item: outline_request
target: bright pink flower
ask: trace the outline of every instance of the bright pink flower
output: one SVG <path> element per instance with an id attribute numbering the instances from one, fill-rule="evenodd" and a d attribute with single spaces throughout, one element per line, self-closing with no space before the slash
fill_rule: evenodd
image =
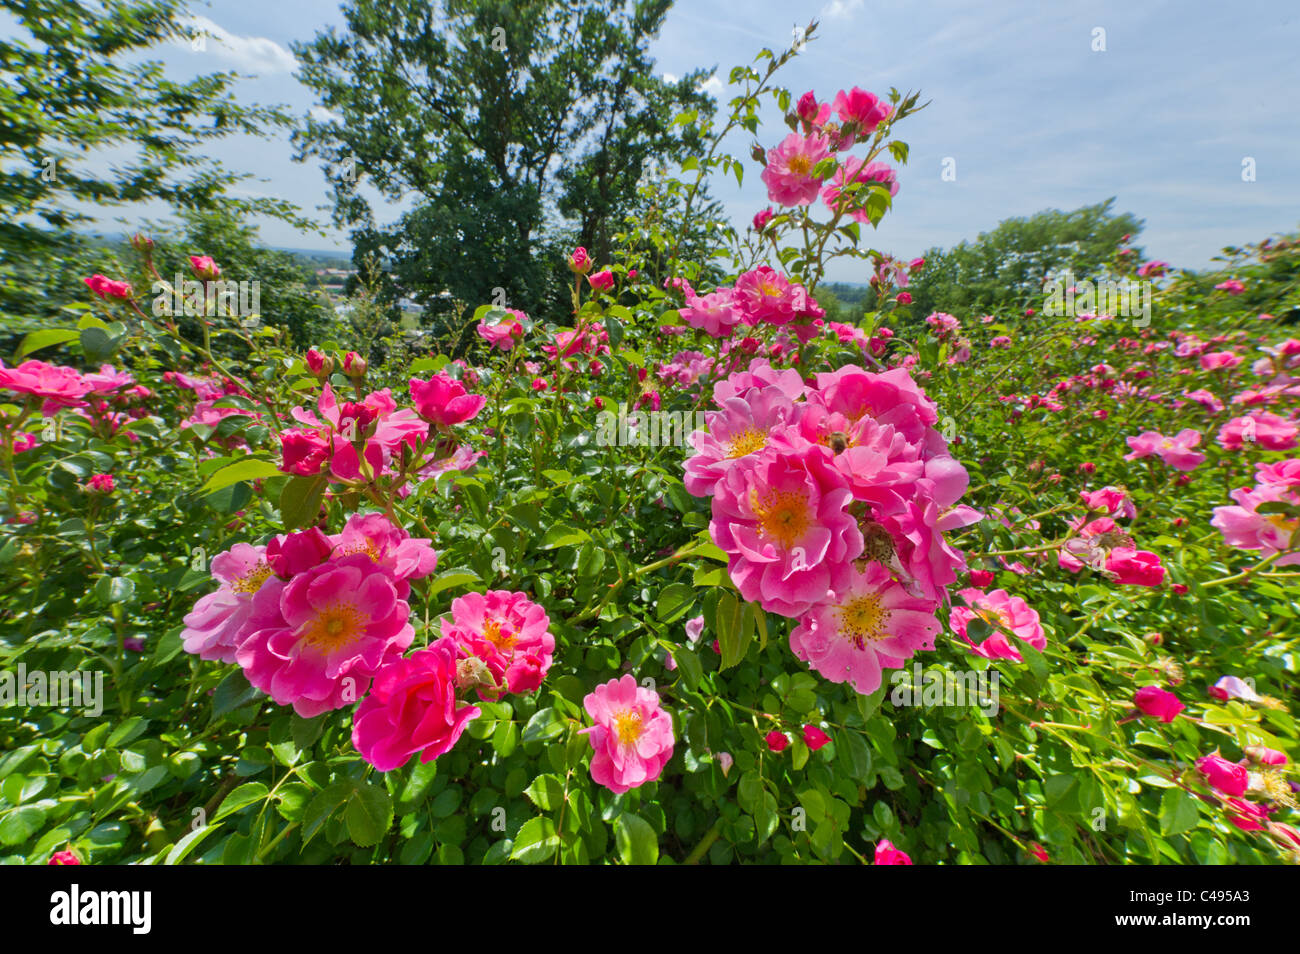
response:
<path id="1" fill-rule="evenodd" d="M 1262 411 L 1253 411 L 1248 416 L 1233 418 L 1220 429 L 1216 439 L 1225 449 L 1238 450 L 1248 443 L 1269 450 L 1285 450 L 1295 447 L 1300 429 L 1296 425 L 1273 413 Z"/>
<path id="2" fill-rule="evenodd" d="M 1241 362 L 1241 357 L 1230 351 L 1203 353 L 1199 359 L 1201 367 L 1206 370 L 1228 369 L 1238 366 Z"/>
<path id="3" fill-rule="evenodd" d="M 1244 749 L 1245 754 L 1259 764 L 1272 766 L 1283 765 L 1288 762 L 1288 757 L 1284 752 L 1263 746 L 1249 746 Z"/>
<path id="4" fill-rule="evenodd" d="M 1224 404 L 1210 391 L 1203 389 L 1197 389 L 1197 390 L 1186 392 L 1184 396 L 1193 401 L 1201 405 L 1213 413 L 1217 413 L 1223 410 Z"/>
<path id="5" fill-rule="evenodd" d="M 594 266 L 585 247 L 577 247 L 570 255 L 568 259 L 569 268 L 576 273 L 585 275 Z"/>
<path id="6" fill-rule="evenodd" d="M 858 139 L 864 138 L 874 132 L 879 124 L 890 116 L 893 111 L 892 107 L 871 93 L 854 86 L 849 92 L 839 91 L 831 106 L 843 123 L 856 123 Z"/>
<path id="7" fill-rule="evenodd" d="M 1112 486 L 1108 486 L 1096 491 L 1080 491 L 1080 497 L 1090 511 L 1104 513 L 1108 515 L 1125 517 L 1130 519 L 1136 516 L 1136 509 L 1123 489 Z"/>
<path id="8" fill-rule="evenodd" d="M 729 554 L 729 574 L 743 596 L 778 614 L 794 618 L 824 600 L 835 569 L 841 569 L 862 552 L 862 536 L 853 517 L 846 510 L 852 496 L 843 478 L 823 456 L 822 448 L 810 446 L 800 452 L 770 450 L 735 462 L 716 483 L 709 530 L 714 543 Z"/>
<path id="9" fill-rule="evenodd" d="M 190 256 L 189 260 L 193 272 L 198 279 L 202 281 L 214 280 L 220 277 L 222 271 L 211 256 Z"/>
<path id="10" fill-rule="evenodd" d="M 1190 471 L 1205 461 L 1205 455 L 1193 450 L 1201 441 L 1201 433 L 1192 429 L 1184 429 L 1172 437 L 1167 437 L 1155 431 L 1147 431 L 1135 437 L 1127 437 L 1126 441 L 1132 450 L 1130 454 L 1124 455 L 1124 460 L 1134 460 L 1157 454 L 1166 465 L 1181 471 Z"/>
<path id="11" fill-rule="evenodd" d="M 825 136 L 815 133 L 805 136 L 792 132 L 780 145 L 767 152 L 767 163 L 761 177 L 767 187 L 770 200 L 783 206 L 801 206 L 811 204 L 817 197 L 822 180 L 813 174 L 814 168 L 831 154 L 830 143 Z"/>
<path id="12" fill-rule="evenodd" d="M 1248 786 L 1248 773 L 1245 766 L 1224 759 L 1216 752 L 1196 760 L 1196 766 L 1211 786 L 1229 796 L 1235 797 L 1243 794 Z"/>
<path id="13" fill-rule="evenodd" d="M 86 485 L 87 490 L 94 493 L 103 494 L 107 494 L 112 493 L 115 489 L 115 482 L 113 477 L 108 474 L 101 473 L 93 475 L 87 480 Z"/>
<path id="14" fill-rule="evenodd" d="M 1113 574 L 1117 583 L 1152 587 L 1160 585 L 1166 572 L 1155 554 L 1126 547 L 1119 547 L 1112 550 L 1106 560 L 1105 569 L 1109 574 Z"/>
<path id="15" fill-rule="evenodd" d="M 905 291 L 899 293 L 897 296 L 898 303 L 902 305 L 910 305 L 913 300 L 911 293 Z"/>
<path id="16" fill-rule="evenodd" d="M 439 372 L 426 382 L 413 377 L 409 382 L 410 395 L 421 418 L 439 426 L 448 427 L 475 418 L 487 402 L 486 396 L 467 393 L 465 388 L 458 380 Z"/>
<path id="17" fill-rule="evenodd" d="M 774 729 L 767 734 L 764 739 L 770 750 L 778 753 L 783 751 L 789 746 L 790 742 L 788 736 L 778 730 Z"/>
<path id="18" fill-rule="evenodd" d="M 752 225 L 755 230 L 761 232 L 771 220 L 774 216 L 773 210 L 769 207 L 756 213 L 752 221 Z"/>
<path id="19" fill-rule="evenodd" d="M 1139 267 L 1137 271 L 1138 276 L 1143 278 L 1152 277 L 1159 277 L 1165 274 L 1166 270 L 1170 267 L 1169 263 L 1161 261 L 1154 260 L 1146 263 Z"/>
<path id="20" fill-rule="evenodd" d="M 692 643 L 698 642 L 702 634 L 705 621 L 703 615 L 700 615 L 687 620 L 684 627 L 687 638 Z"/>
<path id="21" fill-rule="evenodd" d="M 815 751 L 829 743 L 832 739 L 825 732 L 815 725 L 807 724 L 802 728 L 802 739 L 810 750 Z"/>
<path id="22" fill-rule="evenodd" d="M 924 266 L 926 261 L 923 257 L 919 257 L 910 261 L 908 264 L 909 271 L 916 271 L 921 270 Z"/>
<path id="23" fill-rule="evenodd" d="M 81 861 L 73 851 L 67 849 L 52 853 L 47 865 L 61 866 L 78 865 L 82 865 Z"/>
<path id="24" fill-rule="evenodd" d="M 1030 845 L 1029 852 L 1034 858 L 1042 863 L 1049 863 L 1050 859 L 1049 854 L 1041 844 L 1035 842 Z"/>
<path id="25" fill-rule="evenodd" d="M 61 408 L 86 406 L 80 398 L 89 393 L 92 387 L 77 371 L 69 367 L 55 366 L 36 360 L 28 360 L 14 368 L 6 368 L 0 365 L 0 389 L 29 394 L 44 399 L 43 413 L 49 414 Z"/>
<path id="26" fill-rule="evenodd" d="M 762 266 L 739 276 L 733 290 L 733 302 L 741 310 L 743 324 L 755 325 L 761 322 L 777 325 L 783 325 L 809 313 L 812 302 L 803 286 L 792 282 L 783 274 L 779 273 L 767 266 Z"/>
<path id="27" fill-rule="evenodd" d="M 183 648 L 205 660 L 234 663 L 237 646 L 247 635 L 259 626 L 252 622 L 258 608 L 272 621 L 278 618 L 278 595 L 283 583 L 277 579 L 269 586 L 274 593 L 261 607 L 254 607 L 254 597 L 267 581 L 273 579 L 273 572 L 265 559 L 265 547 L 239 543 L 211 559 L 210 572 L 221 585 L 216 591 L 200 597 L 191 611 L 184 618 L 185 627 L 181 633 Z"/>
<path id="28" fill-rule="evenodd" d="M 1243 283 L 1235 279 L 1231 279 L 1214 286 L 1215 290 L 1223 290 L 1234 296 L 1239 295 L 1244 291 L 1245 287 Z"/>
<path id="29" fill-rule="evenodd" d="M 592 289 L 596 291 L 608 291 L 614 286 L 614 278 L 612 272 L 607 269 L 588 276 L 588 281 Z"/>
<path id="30" fill-rule="evenodd" d="M 727 338 L 744 316 L 736 301 L 732 288 L 723 288 L 704 296 L 687 298 L 686 306 L 679 310 L 682 318 L 689 326 L 700 329 L 713 338 Z"/>
<path id="31" fill-rule="evenodd" d="M 1238 828 L 1245 831 L 1259 831 L 1265 829 L 1265 825 L 1268 821 L 1271 809 L 1267 806 L 1241 799 L 1233 798 L 1227 800 L 1227 808 L 1229 821 Z"/>
<path id="32" fill-rule="evenodd" d="M 319 377 L 326 369 L 327 355 L 314 348 L 310 348 L 305 355 L 305 362 L 310 371 Z"/>
<path id="33" fill-rule="evenodd" d="M 298 475 L 313 475 L 319 473 L 330 456 L 330 443 L 321 433 L 308 429 L 289 429 L 280 433 L 282 459 L 280 468 L 287 473 Z"/>
<path id="34" fill-rule="evenodd" d="M 833 591 L 807 613 L 790 635 L 790 646 L 795 655 L 832 682 L 849 682 L 858 693 L 868 695 L 880 687 L 883 669 L 896 669 L 919 650 L 931 650 L 940 625 L 933 615 L 935 603 L 909 595 L 878 562 L 870 562 L 863 573 L 852 566 L 837 572 Z"/>
<path id="35" fill-rule="evenodd" d="M 791 440 L 802 442 L 787 426 L 797 423 L 799 412 L 803 406 L 794 404 L 786 393 L 776 386 L 753 391 L 748 398 L 732 397 L 723 402 L 720 411 L 705 413 L 706 431 L 694 431 L 690 436 L 690 442 L 696 453 L 686 461 L 684 479 L 686 491 L 696 496 L 710 496 L 718 481 L 738 461 L 761 451 L 772 441 L 774 432 L 779 435 L 783 444 L 789 444 Z"/>
<path id="36" fill-rule="evenodd" d="M 489 323 L 486 318 L 477 325 L 477 334 L 492 346 L 504 351 L 510 351 L 517 342 L 523 338 L 524 332 L 522 321 L 526 316 L 524 312 L 514 309 L 508 309 L 506 317 L 502 318 L 495 324 Z"/>
<path id="37" fill-rule="evenodd" d="M 455 640 L 465 654 L 475 656 L 483 662 L 498 686 L 507 691 L 518 694 L 531 692 L 539 688 L 553 660 L 555 640 L 549 629 L 549 617 L 542 607 L 528 599 L 526 593 L 496 590 L 483 593 L 471 593 L 452 601 L 452 622 L 443 624 L 443 633 Z M 500 698 L 501 694 L 481 689 L 482 698 Z"/>
<path id="38" fill-rule="evenodd" d="M 969 643 L 973 653 L 987 659 L 1009 659 L 1019 662 L 1023 661 L 1019 648 L 1007 637 L 1012 634 L 1040 651 L 1046 648 L 1046 638 L 1038 613 L 1019 597 L 1009 595 L 1005 590 L 999 589 L 987 593 L 974 589 L 962 589 L 958 593 L 968 606 L 954 606 L 950 613 L 949 628 Z M 968 632 L 969 624 L 978 617 L 992 628 L 993 632 L 977 645 Z"/>
<path id="39" fill-rule="evenodd" d="M 1139 689 L 1135 696 L 1135 704 L 1137 708 L 1147 715 L 1159 718 L 1161 722 L 1168 723 L 1172 722 L 1185 707 L 1178 699 L 1175 694 L 1157 686 L 1146 686 Z"/>
<path id="40" fill-rule="evenodd" d="M 657 692 L 639 686 L 632 674 L 626 674 L 599 686 L 584 698 L 584 708 L 595 724 L 581 731 L 588 735 L 593 751 L 591 770 L 593 780 L 618 794 L 658 779 L 673 752 L 674 738 L 671 717 L 660 706 Z"/>
<path id="41" fill-rule="evenodd" d="M 129 299 L 133 293 L 132 287 L 128 282 L 111 280 L 99 273 L 83 280 L 93 293 L 102 299 L 111 298 L 122 300 Z"/>
<path id="42" fill-rule="evenodd" d="M 993 571 L 983 570 L 971 570 L 969 575 L 972 583 L 975 587 L 982 588 L 991 584 L 995 580 L 995 575 Z"/>
<path id="43" fill-rule="evenodd" d="M 404 765 L 413 754 L 421 753 L 421 763 L 427 763 L 446 753 L 455 745 L 468 723 L 480 714 L 480 709 L 471 705 L 461 705 L 457 697 L 458 652 L 454 640 L 444 637 L 407 657 L 393 656 L 375 673 L 373 685 L 353 717 L 352 743 L 365 760 L 381 771 L 387 772 Z"/>
<path id="44" fill-rule="evenodd" d="M 912 865 L 913 863 L 909 855 L 897 848 L 887 839 L 881 839 L 875 847 L 874 865 Z"/>
<path id="45" fill-rule="evenodd" d="M 298 575 L 284 587 L 278 604 L 283 620 L 251 633 L 239 646 L 235 656 L 251 685 L 269 694 L 279 705 L 291 705 L 304 719 L 355 702 L 368 690 L 371 678 L 388 657 L 406 650 L 414 638 L 407 603 L 399 599 L 392 578 L 367 557 L 359 554 L 337 558 Z"/>
<path id="46" fill-rule="evenodd" d="M 349 517 L 342 531 L 327 538 L 332 554 L 339 558 L 361 553 L 387 573 L 394 584 L 399 598 L 406 599 L 410 589 L 409 580 L 422 578 L 433 572 L 437 566 L 437 556 L 428 538 L 411 538 L 406 530 L 393 524 L 385 515 L 377 513 L 356 513 Z M 275 554 L 269 554 L 274 566 Z"/>
<path id="47" fill-rule="evenodd" d="M 867 188 L 859 188 L 852 196 L 844 193 L 850 185 L 876 183 L 886 188 L 891 197 L 897 194 L 899 187 L 896 171 L 884 162 L 873 162 L 867 165 L 864 160 L 850 157 L 837 167 L 829 182 L 821 191 L 822 199 L 831 210 L 836 212 L 847 211 L 854 220 L 869 225 L 871 220 L 864 206 L 871 191 Z"/>
<path id="48" fill-rule="evenodd" d="M 1232 491 L 1230 495 L 1239 505 L 1216 507 L 1210 524 L 1220 530 L 1227 545 L 1243 550 L 1262 551 L 1264 556 L 1272 556 L 1289 550 L 1292 536 L 1300 526 L 1300 521 L 1284 513 L 1259 512 L 1260 506 L 1273 503 L 1300 504 L 1300 490 L 1291 489 L 1284 485 L 1260 482 L 1253 490 L 1242 488 Z M 1277 565 L 1284 566 L 1300 563 L 1300 553 L 1292 553 L 1277 559 Z"/>

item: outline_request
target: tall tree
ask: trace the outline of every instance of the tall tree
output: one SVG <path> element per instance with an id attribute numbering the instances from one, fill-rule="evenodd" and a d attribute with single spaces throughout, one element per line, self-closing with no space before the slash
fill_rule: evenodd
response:
<path id="1" fill-rule="evenodd" d="M 241 105 L 231 92 L 237 73 L 213 73 L 183 83 L 166 78 L 161 62 L 134 59 L 167 41 L 193 38 L 185 0 L 0 0 L 0 6 L 19 28 L 0 42 L 0 312 L 31 315 L 50 314 L 48 276 L 57 271 L 56 260 L 78 248 L 74 229 L 94 223 L 93 209 L 158 199 L 173 207 L 265 214 L 309 227 L 290 203 L 273 199 L 240 200 L 226 193 L 230 186 L 248 176 L 230 172 L 210 157 L 212 143 L 234 134 L 261 135 L 294 122 L 282 109 Z M 103 159 L 106 149 L 128 153 L 110 164 Z"/>
<path id="2" fill-rule="evenodd" d="M 1006 219 L 990 232 L 980 234 L 974 242 L 963 241 L 949 250 L 934 248 L 925 252 L 926 265 L 909 289 L 914 299 L 912 315 L 924 316 L 938 310 L 963 316 L 1008 306 L 1041 307 L 1044 277 L 1070 270 L 1078 279 L 1100 277 L 1113 260 L 1126 235 L 1136 237 L 1144 224 L 1130 213 L 1114 213 L 1112 199 L 1068 212 L 1046 210 L 1029 217 Z"/>
<path id="3" fill-rule="evenodd" d="M 464 301 L 484 301 L 501 287 L 515 305 L 546 293 L 548 264 L 535 254 L 543 243 L 574 238 L 602 256 L 636 194 L 636 185 L 651 158 L 679 159 L 695 144 L 687 127 L 672 124 L 673 114 L 688 108 L 711 112 L 714 102 L 698 88 L 707 71 L 699 71 L 672 82 L 659 78 L 645 50 L 662 25 L 672 0 L 353 0 L 344 7 L 345 31 L 327 29 L 294 50 L 302 64 L 300 79 L 316 91 L 329 116 L 309 117 L 296 137 L 300 158 L 324 159 L 334 184 L 335 224 L 353 228 L 358 254 L 382 253 L 403 289 L 426 303 L 445 289 Z M 415 207 L 394 226 L 380 227 L 358 185 L 365 181 L 389 201 L 415 201 Z"/>

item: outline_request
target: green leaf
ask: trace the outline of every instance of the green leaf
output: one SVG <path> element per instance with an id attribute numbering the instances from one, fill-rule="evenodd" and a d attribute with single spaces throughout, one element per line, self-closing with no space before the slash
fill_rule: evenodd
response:
<path id="1" fill-rule="evenodd" d="M 592 539 L 588 533 L 577 528 L 565 525 L 558 525 L 550 528 L 544 536 L 539 548 L 545 550 L 553 549 L 564 546 L 588 542 Z"/>
<path id="2" fill-rule="evenodd" d="M 271 461 L 254 458 L 246 458 L 218 470 L 208 479 L 200 492 L 206 495 L 242 481 L 251 481 L 278 475 L 282 472 L 277 465 Z"/>
<path id="3" fill-rule="evenodd" d="M 282 520 L 286 530 L 298 529 L 314 524 L 319 514 L 320 504 L 327 486 L 328 477 L 323 473 L 315 476 L 294 476 L 285 485 L 281 493 L 279 505 Z"/>
<path id="4" fill-rule="evenodd" d="M 215 821 L 232 814 L 249 805 L 260 801 L 268 795 L 269 789 L 263 782 L 250 782 L 237 787 L 226 796 L 213 819 Z"/>
<path id="5" fill-rule="evenodd" d="M 48 328 L 31 332 L 25 336 L 15 356 L 15 362 L 21 362 L 25 356 L 47 347 L 76 340 L 81 336 L 78 330 L 67 328 Z"/>
<path id="6" fill-rule="evenodd" d="M 234 710 L 250 704 L 261 697 L 261 693 L 250 685 L 241 670 L 233 670 L 217 687 L 213 696 L 213 715 L 214 719 Z"/>
<path id="7" fill-rule="evenodd" d="M 549 812 L 558 810 L 564 799 L 564 781 L 558 775 L 544 774 L 538 776 L 524 792 L 539 809 Z"/>
<path id="8" fill-rule="evenodd" d="M 536 817 L 525 822 L 514 840 L 510 859 L 520 861 L 526 864 L 534 864 L 546 861 L 553 855 L 560 845 L 560 838 L 554 822 L 547 817 Z"/>
<path id="9" fill-rule="evenodd" d="M 377 844 L 392 825 L 394 814 L 392 801 L 386 789 L 379 785 L 368 784 L 358 787 L 350 794 L 344 816 L 350 838 L 360 847 L 369 847 Z"/>
<path id="10" fill-rule="evenodd" d="M 471 571 L 460 569 L 454 569 L 445 571 L 430 579 L 426 591 L 426 599 L 430 599 L 444 590 L 469 584 L 478 583 L 480 579 L 477 574 Z"/>
<path id="11" fill-rule="evenodd" d="M 166 865 L 174 865 L 178 864 L 197 847 L 199 843 L 219 828 L 218 824 L 201 825 L 187 834 L 172 846 L 162 863 Z"/>
<path id="12" fill-rule="evenodd" d="M 625 865 L 653 865 L 657 863 L 659 851 L 658 839 L 652 826 L 636 814 L 624 813 L 617 817 L 614 824 L 616 844 L 619 856 Z"/>
<path id="13" fill-rule="evenodd" d="M 656 603 L 656 612 L 659 620 L 666 623 L 674 621 L 684 615 L 693 608 L 696 595 L 693 586 L 683 583 L 673 583 L 661 590 L 658 595 Z"/>
<path id="14" fill-rule="evenodd" d="M 719 596 L 716 614 L 719 646 L 722 658 L 720 669 L 725 670 L 737 665 L 744 657 L 753 635 L 754 616 L 745 603 L 738 599 L 732 593 L 724 591 Z"/>
<path id="15" fill-rule="evenodd" d="M 543 741 L 555 738 L 564 732 L 566 724 L 564 716 L 553 708 L 547 707 L 537 711 L 529 720 L 523 731 L 523 742 Z"/>
<path id="16" fill-rule="evenodd" d="M 1196 799 L 1179 788 L 1169 788 L 1161 799 L 1160 814 L 1161 832 L 1166 835 L 1177 834 L 1191 829 L 1196 825 L 1199 817 Z"/>

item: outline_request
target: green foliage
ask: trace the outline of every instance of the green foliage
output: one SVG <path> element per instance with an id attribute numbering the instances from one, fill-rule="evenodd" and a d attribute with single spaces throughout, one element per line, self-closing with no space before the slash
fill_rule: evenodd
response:
<path id="1" fill-rule="evenodd" d="M 908 288 L 914 298 L 912 313 L 922 318 L 936 311 L 974 317 L 999 309 L 1041 307 L 1044 281 L 1069 269 L 1077 279 L 1098 279 L 1106 276 L 1114 265 L 1125 235 L 1137 236 L 1143 224 L 1128 213 L 1112 213 L 1113 199 L 1067 212 L 1045 210 L 1027 218 L 1007 218 L 989 233 L 981 233 L 974 242 L 963 241 L 949 250 L 933 248 L 925 253 L 926 266 Z M 1141 250 L 1133 246 L 1133 258 L 1140 258 Z"/>

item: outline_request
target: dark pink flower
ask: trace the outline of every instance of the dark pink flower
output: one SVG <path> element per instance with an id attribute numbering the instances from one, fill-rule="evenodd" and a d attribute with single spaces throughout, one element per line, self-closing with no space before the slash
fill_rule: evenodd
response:
<path id="1" fill-rule="evenodd" d="M 1173 693 L 1156 686 L 1146 686 L 1138 690 L 1135 696 L 1135 704 L 1143 713 L 1157 718 L 1166 723 L 1172 722 L 1185 707 Z"/>

